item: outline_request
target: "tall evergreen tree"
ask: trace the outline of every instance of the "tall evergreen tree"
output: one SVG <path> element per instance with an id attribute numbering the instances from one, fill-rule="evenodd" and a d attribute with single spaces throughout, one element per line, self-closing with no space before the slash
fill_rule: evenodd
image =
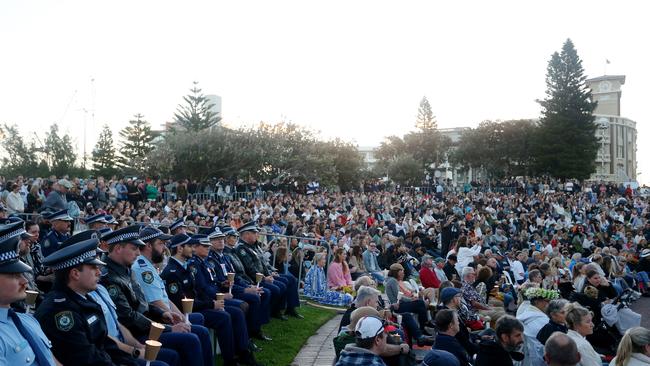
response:
<path id="1" fill-rule="evenodd" d="M 93 166 L 93 170 L 96 175 L 107 176 L 111 176 L 117 173 L 116 164 L 116 150 L 115 150 L 112 132 L 108 125 L 104 125 L 100 134 L 97 142 L 92 152 Z"/>
<path id="2" fill-rule="evenodd" d="M 539 102 L 542 107 L 542 113 L 535 143 L 536 159 L 539 171 L 560 178 L 570 178 L 585 179 L 595 171 L 595 160 L 599 145 L 596 135 L 597 126 L 594 122 L 593 112 L 597 104 L 592 101 L 591 94 L 585 83 L 586 79 L 581 61 L 571 40 L 567 39 L 560 53 L 555 52 L 548 63 L 546 79 L 547 90 L 545 99 Z"/>
<path id="3" fill-rule="evenodd" d="M 433 113 L 428 99 L 424 96 L 421 101 L 418 109 L 418 113 L 415 126 L 421 131 L 428 131 L 437 129 L 437 122 Z"/>
<path id="4" fill-rule="evenodd" d="M 198 132 L 213 127 L 221 121 L 221 118 L 218 113 L 215 113 L 210 109 L 215 106 L 202 94 L 202 90 L 198 86 L 198 82 L 194 82 L 189 94 L 183 98 L 186 104 L 187 105 L 179 105 L 175 114 L 175 121 L 179 126 L 187 131 Z"/>
<path id="5" fill-rule="evenodd" d="M 124 169 L 137 173 L 141 173 L 145 171 L 147 155 L 155 148 L 152 143 L 155 136 L 152 132 L 149 123 L 143 119 L 145 117 L 141 114 L 135 114 L 134 119 L 129 121 L 129 125 L 120 131 L 119 134 L 122 139 L 120 150 L 120 162 Z"/>

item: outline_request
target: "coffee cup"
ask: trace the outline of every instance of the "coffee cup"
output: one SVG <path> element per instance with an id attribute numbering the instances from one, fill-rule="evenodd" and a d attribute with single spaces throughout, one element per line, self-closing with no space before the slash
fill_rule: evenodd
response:
<path id="1" fill-rule="evenodd" d="M 155 360 L 160 349 L 162 345 L 159 341 L 153 340 L 148 340 L 146 341 L 145 342 L 145 353 L 144 357 L 146 361 L 153 361 Z"/>
<path id="2" fill-rule="evenodd" d="M 161 323 L 152 322 L 150 329 L 149 336 L 149 340 L 152 340 L 157 341 L 164 330 L 165 329 L 164 325 L 160 324 Z"/>
<path id="3" fill-rule="evenodd" d="M 185 299 L 180 300 L 182 301 L 182 307 L 183 311 L 185 314 L 189 314 L 192 313 L 193 304 L 194 300 L 185 298 Z"/>

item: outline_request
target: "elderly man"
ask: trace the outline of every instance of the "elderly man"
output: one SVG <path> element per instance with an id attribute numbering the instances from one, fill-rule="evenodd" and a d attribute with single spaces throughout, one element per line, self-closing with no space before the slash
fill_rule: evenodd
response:
<path id="1" fill-rule="evenodd" d="M 431 256 L 426 255 L 422 257 L 421 268 L 419 272 L 419 276 L 423 287 L 428 288 L 440 288 L 440 281 L 437 276 L 433 269 L 433 260 Z"/>
<path id="2" fill-rule="evenodd" d="M 544 361 L 550 366 L 559 366 L 576 365 L 581 361 L 581 356 L 577 348 L 575 341 L 565 334 L 559 332 L 555 332 L 550 336 L 545 345 L 544 350 Z"/>
<path id="3" fill-rule="evenodd" d="M 48 195 L 42 207 L 42 211 L 58 211 L 63 210 L 68 208 L 66 196 L 69 190 L 73 187 L 72 183 L 65 179 L 60 179 L 57 183 L 53 185 L 52 190 Z"/>
<path id="4" fill-rule="evenodd" d="M 446 274 L 444 269 L 445 265 L 445 259 L 440 257 L 439 257 L 434 260 L 435 264 L 435 266 L 433 270 L 436 276 L 441 283 L 446 281 L 450 281 Z"/>

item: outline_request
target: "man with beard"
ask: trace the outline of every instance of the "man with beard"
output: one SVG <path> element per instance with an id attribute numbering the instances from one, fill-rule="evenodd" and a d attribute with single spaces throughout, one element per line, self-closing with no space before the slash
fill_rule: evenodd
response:
<path id="1" fill-rule="evenodd" d="M 519 361 L 523 360 L 523 354 L 518 351 L 524 340 L 523 332 L 524 328 L 522 323 L 513 316 L 505 315 L 496 322 L 496 333 L 492 340 L 484 336 L 480 344 L 480 348 L 477 356 L 475 366 L 491 366 L 495 365 L 504 366 L 513 366 L 513 361 Z"/>
<path id="2" fill-rule="evenodd" d="M 27 280 L 22 274 L 32 269 L 27 265 L 20 261 L 16 250 L 21 233 L 22 225 L 16 231 L 16 223 L 0 226 L 0 237 L 4 238 L 0 243 L 0 364 L 13 365 L 23 364 L 32 362 L 36 365 L 43 366 L 55 365 L 54 357 L 50 349 L 51 343 L 40 328 L 38 322 L 30 315 L 17 313 L 10 308 L 10 304 L 24 300 L 26 296 Z"/>
<path id="3" fill-rule="evenodd" d="M 139 226 L 130 226 L 109 233 L 102 237 L 109 247 L 109 252 L 105 259 L 107 264 L 107 273 L 102 277 L 102 281 L 115 305 L 119 323 L 125 326 L 139 341 L 143 341 L 149 334 L 153 321 L 168 323 L 159 339 L 163 346 L 175 350 L 179 355 L 184 364 L 193 366 L 212 365 L 213 361 L 210 338 L 207 328 L 197 325 L 189 325 L 185 323 L 181 312 L 177 308 L 170 309 L 160 308 L 145 300 L 145 296 L 141 287 L 136 279 L 142 279 L 142 274 L 134 278 L 131 268 L 140 254 L 139 248 L 143 248 L 145 255 L 151 252 L 151 247 L 140 240 Z M 151 273 L 154 277 L 159 275 L 154 268 Z"/>

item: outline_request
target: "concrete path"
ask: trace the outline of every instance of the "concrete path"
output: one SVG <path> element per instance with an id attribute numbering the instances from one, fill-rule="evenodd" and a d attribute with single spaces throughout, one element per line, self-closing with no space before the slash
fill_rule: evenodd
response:
<path id="1" fill-rule="evenodd" d="M 333 344 L 333 340 L 337 335 L 338 328 L 342 315 L 339 314 L 332 318 L 319 329 L 316 334 L 309 338 L 292 363 L 291 366 L 331 366 L 335 357 L 335 353 Z"/>

